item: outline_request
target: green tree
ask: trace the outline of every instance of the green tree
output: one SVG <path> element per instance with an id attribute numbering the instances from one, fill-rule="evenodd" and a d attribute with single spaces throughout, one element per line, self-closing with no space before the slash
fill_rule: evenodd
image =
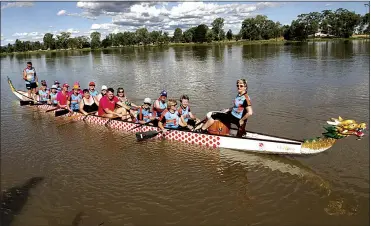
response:
<path id="1" fill-rule="evenodd" d="M 224 24 L 224 19 L 219 17 L 214 20 L 211 25 L 212 25 L 212 30 L 214 34 L 214 39 L 215 41 L 219 41 L 224 39 L 224 32 L 223 28 Z"/>
<path id="2" fill-rule="evenodd" d="M 183 41 L 183 36 L 182 29 L 178 28 L 176 28 L 174 32 L 173 39 L 175 43 L 178 43 Z"/>
<path id="3" fill-rule="evenodd" d="M 203 24 L 200 25 L 196 27 L 198 28 L 195 29 L 194 40 L 196 42 L 202 43 L 206 41 L 206 34 L 208 30 L 208 29 L 207 25 Z"/>
<path id="4" fill-rule="evenodd" d="M 232 30 L 230 29 L 229 29 L 226 35 L 226 36 L 229 41 L 232 40 L 233 36 Z"/>
<path id="5" fill-rule="evenodd" d="M 53 34 L 49 33 L 46 33 L 43 38 L 43 42 L 46 49 L 55 49 L 55 39 L 53 38 Z"/>
<path id="6" fill-rule="evenodd" d="M 94 49 L 99 48 L 101 45 L 101 34 L 99 32 L 95 31 L 96 32 L 92 32 L 90 35 L 91 41 L 91 48 Z"/>
<path id="7" fill-rule="evenodd" d="M 206 33 L 206 40 L 209 44 L 210 43 L 215 39 L 214 37 L 215 33 L 211 30 L 208 30 Z"/>
<path id="8" fill-rule="evenodd" d="M 188 30 L 186 30 L 183 34 L 184 41 L 188 43 L 192 42 L 193 38 L 193 34 L 192 31 Z"/>

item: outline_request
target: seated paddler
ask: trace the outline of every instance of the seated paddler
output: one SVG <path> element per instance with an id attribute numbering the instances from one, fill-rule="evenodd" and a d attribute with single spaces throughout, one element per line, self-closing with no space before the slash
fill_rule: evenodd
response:
<path id="1" fill-rule="evenodd" d="M 79 109 L 82 114 L 87 115 L 90 113 L 95 112 L 99 111 L 98 110 L 99 103 L 94 96 L 91 95 L 91 90 L 87 89 L 85 89 L 84 88 L 83 93 L 84 94 L 80 102 Z"/>
<path id="2" fill-rule="evenodd" d="M 122 121 L 127 119 L 126 115 L 123 114 L 124 108 L 121 107 L 124 105 L 122 102 L 120 102 L 117 96 L 114 96 L 114 89 L 112 88 L 108 88 L 106 94 L 100 99 L 98 109 L 98 116 L 109 118 L 114 118 L 121 117 Z M 116 108 L 116 106 L 117 105 L 120 107 Z"/>
<path id="3" fill-rule="evenodd" d="M 238 130 L 236 137 L 242 137 L 245 133 L 245 129 L 248 118 L 253 114 L 253 111 L 250 98 L 247 92 L 248 87 L 245 79 L 239 79 L 236 84 L 237 88 L 237 94 L 233 101 L 233 108 L 225 109 L 221 112 L 217 112 L 207 115 L 208 119 L 206 123 L 198 130 L 195 132 L 207 133 L 207 129 L 217 120 L 218 120 L 226 124 L 233 124 L 237 126 Z"/>
<path id="4" fill-rule="evenodd" d="M 186 121 L 187 126 L 189 129 L 193 129 L 195 127 L 196 123 L 200 121 L 200 120 L 196 118 L 196 117 L 191 111 L 191 109 L 189 105 L 189 97 L 186 95 L 182 95 L 180 98 L 180 105 L 178 109 L 179 114 L 183 116 L 185 123 Z"/>
<path id="5" fill-rule="evenodd" d="M 70 95 L 67 102 L 67 108 L 70 112 L 71 114 L 75 112 L 79 112 L 80 106 L 80 102 L 82 98 L 81 94 L 80 93 L 80 88 L 78 84 L 75 84 L 73 87 L 72 94 L 70 94 Z"/>
<path id="6" fill-rule="evenodd" d="M 183 116 L 178 113 L 177 108 L 177 101 L 174 99 L 169 99 L 167 103 L 167 109 L 163 111 L 161 115 L 158 120 L 158 126 L 163 132 L 167 132 L 165 128 L 170 129 L 187 130 L 186 122 L 184 120 Z"/>
<path id="7" fill-rule="evenodd" d="M 40 89 L 38 91 L 39 101 L 43 103 L 50 103 L 49 92 L 47 89 L 47 85 L 45 80 L 42 80 Z"/>
<path id="8" fill-rule="evenodd" d="M 141 124 L 147 124 L 152 125 L 154 124 L 150 122 L 156 119 L 151 110 L 151 99 L 149 98 L 145 98 L 142 106 L 140 108 L 139 106 L 137 117 L 137 122 Z"/>
<path id="9" fill-rule="evenodd" d="M 166 101 L 167 97 L 167 93 L 164 89 L 160 94 L 160 97 L 156 100 L 154 102 L 152 112 L 153 110 L 154 115 L 158 118 L 160 117 L 163 111 L 167 109 L 167 105 Z"/>

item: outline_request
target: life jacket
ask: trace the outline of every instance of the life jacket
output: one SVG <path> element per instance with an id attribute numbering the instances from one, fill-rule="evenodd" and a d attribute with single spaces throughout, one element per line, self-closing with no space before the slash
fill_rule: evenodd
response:
<path id="1" fill-rule="evenodd" d="M 160 99 L 160 98 L 158 99 L 159 103 L 160 109 L 155 108 L 155 101 L 153 105 L 153 109 L 152 109 L 154 114 L 155 114 L 156 117 L 160 117 L 164 110 L 167 109 L 167 105 L 166 101 L 164 104 Z"/>
<path id="2" fill-rule="evenodd" d="M 77 96 L 74 94 L 73 93 L 70 97 L 70 99 L 71 107 L 70 105 L 71 110 L 75 111 L 79 110 L 79 100 L 81 100 L 81 98 L 82 98 L 80 94 L 77 95 Z"/>
<path id="3" fill-rule="evenodd" d="M 178 112 L 176 111 L 173 113 L 172 114 L 169 110 L 165 110 L 161 115 L 159 121 L 163 121 L 164 118 L 165 120 L 164 127 L 169 128 L 177 128 L 179 127 L 179 123 L 180 117 Z"/>
<path id="4" fill-rule="evenodd" d="M 177 111 L 178 111 L 178 112 L 181 117 L 182 115 L 186 123 L 187 121 L 188 123 L 188 119 L 190 119 L 189 111 L 190 112 L 191 112 L 190 108 L 188 105 L 185 109 L 183 108 L 181 107 L 183 106 L 180 106 Z"/>
<path id="5" fill-rule="evenodd" d="M 149 108 L 148 110 L 147 110 L 142 107 L 139 108 L 138 120 L 141 121 L 139 120 L 144 120 L 145 122 L 149 122 L 151 117 L 152 117 L 153 114 L 152 113 Z"/>
<path id="6" fill-rule="evenodd" d="M 250 98 L 247 93 L 242 94 L 244 95 L 239 95 L 238 93 L 233 102 L 233 107 L 231 113 L 233 116 L 239 119 L 241 119 L 243 116 L 246 110 L 245 108 L 248 106 L 251 106 L 251 102 Z"/>
<path id="7" fill-rule="evenodd" d="M 93 95 L 93 97 L 98 95 L 99 94 L 97 90 L 91 91 L 90 89 L 89 92 L 92 97 Z"/>
<path id="8" fill-rule="evenodd" d="M 27 79 L 26 83 L 34 83 L 36 81 L 35 78 L 36 71 L 34 67 L 31 67 L 31 69 L 27 68 L 24 69 L 24 70 L 26 73 L 26 79 Z"/>
<path id="9" fill-rule="evenodd" d="M 40 90 L 38 92 L 39 96 L 39 100 L 42 101 L 46 101 L 50 98 L 48 98 L 49 96 L 49 92 L 45 90 L 46 91 Z"/>
<path id="10" fill-rule="evenodd" d="M 50 99 L 52 104 L 57 104 L 57 98 L 56 100 L 57 96 L 58 92 L 57 91 L 54 95 L 51 91 L 50 93 L 49 96 L 50 94 Z"/>

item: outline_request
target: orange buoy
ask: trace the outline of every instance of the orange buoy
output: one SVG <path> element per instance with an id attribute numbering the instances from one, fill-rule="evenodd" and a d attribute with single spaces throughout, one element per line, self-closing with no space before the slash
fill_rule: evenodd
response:
<path id="1" fill-rule="evenodd" d="M 221 122 L 222 121 L 216 120 L 215 121 L 208 129 L 208 133 L 210 134 L 217 135 L 229 135 L 230 130 L 231 126 L 230 123 L 226 124 Z"/>

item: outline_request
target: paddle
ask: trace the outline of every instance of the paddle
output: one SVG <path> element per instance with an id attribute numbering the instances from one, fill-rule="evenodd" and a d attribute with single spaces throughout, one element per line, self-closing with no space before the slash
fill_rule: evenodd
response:
<path id="1" fill-rule="evenodd" d="M 83 115 L 79 114 L 76 114 L 76 115 L 71 116 L 67 118 L 68 121 L 59 125 L 58 126 L 58 127 L 68 124 L 72 123 L 74 121 L 71 121 L 71 120 L 79 117 Z M 88 115 L 85 115 L 84 118 L 88 116 L 89 115 L 96 113 L 98 111 L 93 111 L 95 112 L 89 112 Z"/>
<path id="2" fill-rule="evenodd" d="M 59 107 L 57 107 L 50 109 L 45 111 L 45 112 L 49 112 L 59 109 Z"/>
<path id="3" fill-rule="evenodd" d="M 55 111 L 55 117 L 58 117 L 66 114 L 70 112 L 68 109 L 62 109 L 64 110 Z"/>
<path id="4" fill-rule="evenodd" d="M 41 102 L 27 101 L 20 100 L 20 106 L 29 105 L 42 105 L 46 104 L 46 102 L 44 103 Z"/>
<path id="5" fill-rule="evenodd" d="M 136 137 L 137 141 L 141 141 L 152 138 L 156 136 L 160 133 L 162 133 L 162 129 L 161 131 L 152 131 L 142 132 L 138 132 L 136 133 Z"/>
<path id="6" fill-rule="evenodd" d="M 127 132 L 131 131 L 139 127 L 147 125 L 153 121 L 156 119 L 152 120 L 151 120 L 143 124 L 141 124 L 132 128 L 133 129 L 128 130 Z M 128 135 L 121 137 L 124 138 L 131 136 L 131 134 Z"/>

